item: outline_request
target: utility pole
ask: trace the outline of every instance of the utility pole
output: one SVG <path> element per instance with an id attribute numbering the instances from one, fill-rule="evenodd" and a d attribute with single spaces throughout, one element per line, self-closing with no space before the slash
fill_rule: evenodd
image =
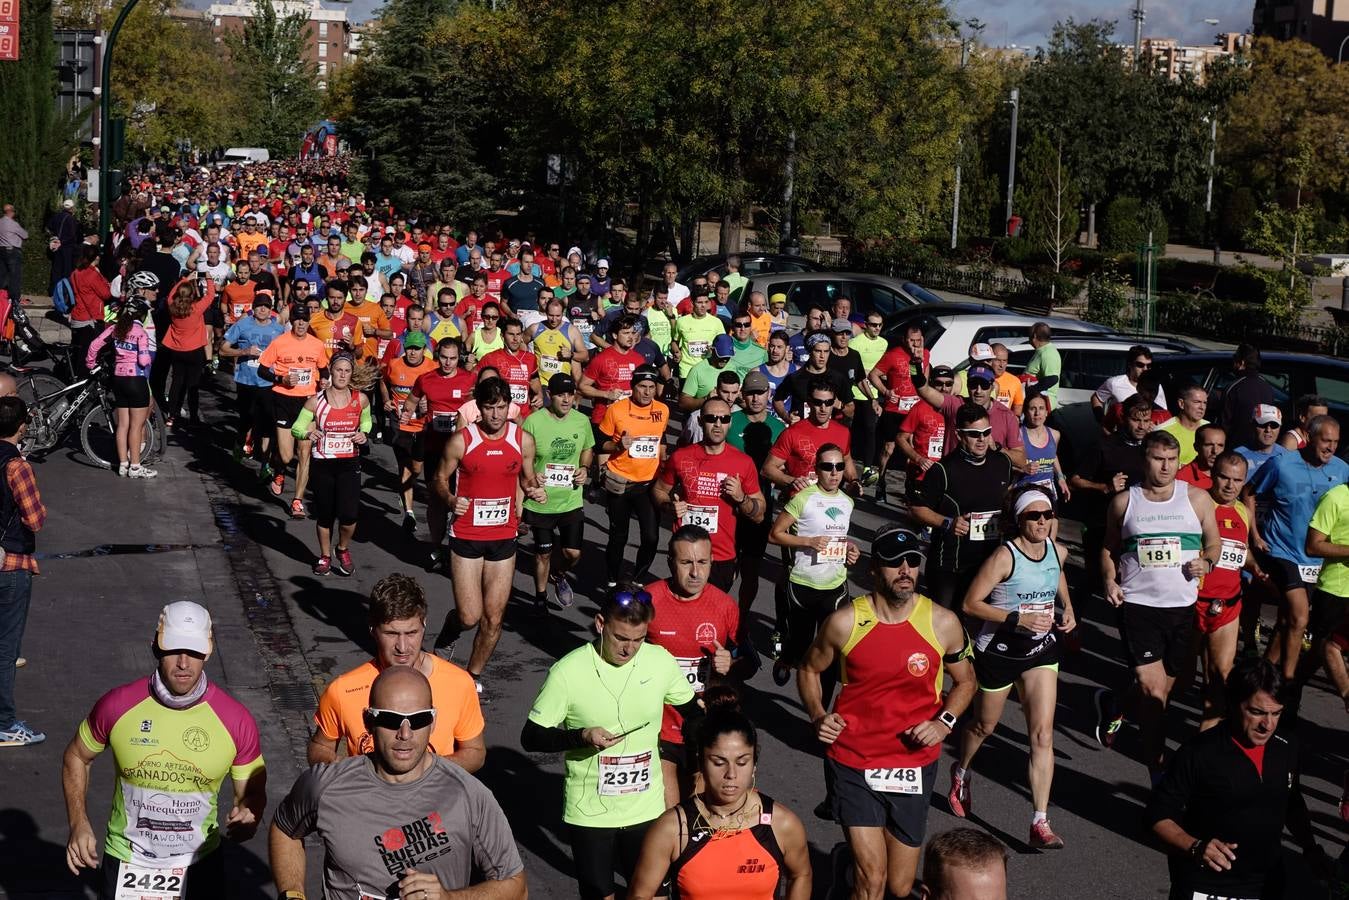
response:
<path id="1" fill-rule="evenodd" d="M 126 0 L 102 46 L 100 113 L 99 121 L 100 151 L 99 188 L 99 242 L 108 242 L 111 223 L 111 207 L 113 200 L 110 196 L 112 154 L 115 150 L 109 145 L 111 113 L 111 72 L 113 52 L 116 40 L 125 21 L 140 0 Z"/>
<path id="2" fill-rule="evenodd" d="M 796 130 L 793 126 L 788 134 L 784 172 L 784 182 L 782 200 L 782 223 L 780 231 L 779 253 L 787 255 L 799 255 L 799 248 L 793 234 L 794 175 L 796 156 Z"/>
<path id="3" fill-rule="evenodd" d="M 1146 14 L 1145 7 L 1145 0 L 1136 0 L 1135 8 L 1131 12 L 1131 16 L 1134 21 L 1134 42 L 1133 49 L 1135 70 L 1141 65 L 1141 52 L 1142 30 Z"/>
<path id="4" fill-rule="evenodd" d="M 1005 222 L 1010 224 L 1013 213 L 1013 203 L 1015 176 L 1017 139 L 1017 127 L 1019 107 L 1019 89 L 1013 88 L 1010 93 L 1011 117 L 1011 122 L 1009 148 Z"/>
<path id="5" fill-rule="evenodd" d="M 1216 140 L 1217 116 L 1216 111 L 1210 116 L 1211 130 L 1211 140 L 1208 167 L 1208 173 L 1205 209 L 1206 213 L 1211 213 L 1212 209 L 1213 184 L 1216 153 Z"/>
<path id="6" fill-rule="evenodd" d="M 950 242 L 950 247 L 953 251 L 958 246 L 958 232 L 961 186 L 961 158 L 963 154 L 963 134 L 958 139 L 957 155 L 955 169 L 953 207 Z M 968 40 L 963 40 L 961 46 L 961 69 L 967 66 L 970 49 L 970 44 Z"/>

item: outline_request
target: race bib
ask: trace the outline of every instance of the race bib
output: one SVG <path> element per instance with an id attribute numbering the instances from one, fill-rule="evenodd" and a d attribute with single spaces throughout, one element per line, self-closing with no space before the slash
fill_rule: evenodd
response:
<path id="1" fill-rule="evenodd" d="M 832 539 L 824 550 L 816 552 L 817 563 L 846 563 L 848 549 L 849 545 L 846 539 Z"/>
<path id="2" fill-rule="evenodd" d="M 930 437 L 928 441 L 926 454 L 929 459 L 938 460 L 942 457 L 944 446 L 944 432 L 939 432 Z"/>
<path id="3" fill-rule="evenodd" d="M 902 413 L 907 413 L 915 407 L 919 399 L 916 395 L 913 396 L 901 397 L 898 402 L 898 411 Z"/>
<path id="4" fill-rule="evenodd" d="M 594 328 L 594 323 L 588 318 L 572 319 L 572 322 L 584 338 L 589 339 L 593 332 Z"/>
<path id="5" fill-rule="evenodd" d="M 500 498 L 480 499 L 476 498 L 472 500 L 473 515 L 472 524 L 476 527 L 489 527 L 506 525 L 509 521 L 511 498 Z"/>
<path id="6" fill-rule="evenodd" d="M 175 868 L 159 869 L 140 866 L 122 860 L 119 866 L 115 891 L 113 900 L 178 900 L 182 894 L 186 868 Z"/>
<path id="7" fill-rule="evenodd" d="M 634 439 L 628 449 L 628 455 L 634 459 L 658 459 L 659 438 L 652 436 L 642 436 Z"/>
<path id="8" fill-rule="evenodd" d="M 240 319 L 248 313 L 249 309 L 245 304 L 237 303 L 232 305 L 234 319 Z"/>
<path id="9" fill-rule="evenodd" d="M 1213 894 L 1201 891 L 1194 891 L 1190 900 L 1255 900 L 1255 898 L 1241 898 L 1233 896 Z"/>
<path id="10" fill-rule="evenodd" d="M 563 360 L 553 357 L 549 357 L 545 356 L 540 359 L 540 370 L 546 376 L 550 377 L 563 371 L 566 364 Z"/>
<path id="11" fill-rule="evenodd" d="M 526 405 L 529 401 L 529 388 L 525 385 L 520 385 L 512 383 L 510 387 L 511 401 L 516 404 L 521 406 Z"/>
<path id="12" fill-rule="evenodd" d="M 719 510 L 717 506 L 703 506 L 690 504 L 681 520 L 681 526 L 694 525 L 702 528 L 710 533 L 714 533 L 718 530 Z"/>
<path id="13" fill-rule="evenodd" d="M 700 693 L 704 690 L 705 686 L 701 678 L 701 666 L 704 661 L 704 657 L 687 658 L 683 657 L 675 657 L 680 669 L 694 693 Z"/>
<path id="14" fill-rule="evenodd" d="M 921 768 L 876 768 L 864 770 L 864 777 L 867 785 L 876 792 L 915 795 L 921 795 L 923 791 Z"/>
<path id="15" fill-rule="evenodd" d="M 1137 553 L 1140 564 L 1143 568 L 1169 568 L 1178 567 L 1182 564 L 1181 555 L 1181 539 L 1176 535 L 1166 537 L 1144 538 L 1139 540 Z"/>
<path id="16" fill-rule="evenodd" d="M 1318 563 L 1307 565 L 1298 565 L 1298 569 L 1301 580 L 1305 583 L 1317 583 L 1322 567 L 1322 563 Z"/>
<path id="17" fill-rule="evenodd" d="M 652 761 L 652 751 L 639 754 L 610 756 L 604 755 L 599 756 L 599 770 L 598 793 L 602 796 L 616 796 L 644 792 L 652 786 L 650 770 Z"/>
<path id="18" fill-rule="evenodd" d="M 688 343 L 687 350 L 688 354 L 699 359 L 705 357 L 710 347 L 710 343 L 706 341 L 693 341 Z"/>
<path id="19" fill-rule="evenodd" d="M 243 367 L 256 372 L 259 368 L 259 361 L 255 358 L 249 358 L 244 360 Z"/>
<path id="20" fill-rule="evenodd" d="M 548 463 L 545 466 L 543 483 L 545 487 L 560 488 L 570 488 L 574 486 L 574 478 L 575 468 L 570 465 Z"/>
<path id="21" fill-rule="evenodd" d="M 454 431 L 454 415 L 450 413 L 433 413 L 431 423 L 433 431 L 440 433 L 449 433 Z"/>
<path id="22" fill-rule="evenodd" d="M 376 359 L 381 360 L 383 359 L 390 341 L 389 339 L 380 339 L 377 343 Z"/>
<path id="23" fill-rule="evenodd" d="M 1223 538 L 1221 544 L 1221 552 L 1216 565 L 1217 569 L 1237 570 L 1243 567 L 1246 560 L 1247 548 L 1244 542 Z"/>
<path id="24" fill-rule="evenodd" d="M 351 435 L 337 435 L 325 433 L 321 442 L 320 454 L 326 458 L 354 456 L 354 442 Z"/>
<path id="25" fill-rule="evenodd" d="M 295 374 L 297 378 L 295 386 L 300 387 L 310 386 L 313 382 L 313 370 L 306 368 L 302 369 L 298 368 L 292 368 L 289 371 Z"/>
<path id="26" fill-rule="evenodd" d="M 997 512 L 990 511 L 988 512 L 973 512 L 968 514 L 969 529 L 968 540 L 973 541 L 984 541 L 994 539 L 997 534 L 995 517 Z"/>

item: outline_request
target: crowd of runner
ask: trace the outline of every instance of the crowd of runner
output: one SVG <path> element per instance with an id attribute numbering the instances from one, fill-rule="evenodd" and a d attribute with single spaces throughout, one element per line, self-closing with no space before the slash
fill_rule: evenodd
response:
<path id="1" fill-rule="evenodd" d="M 926 841 L 929 798 L 936 791 L 964 818 L 977 791 L 974 762 L 1015 687 L 1027 721 L 1028 846 L 1047 851 L 1066 845 L 1050 824 L 1059 664 L 1079 646 L 1075 601 L 1096 593 L 1117 610 L 1127 680 L 1096 695 L 1096 739 L 1112 748 L 1125 726 L 1137 727 L 1149 788 L 1148 823 L 1168 855 L 1173 897 L 1282 897 L 1281 833 L 1288 828 L 1318 875 L 1327 871 L 1299 792 L 1296 723 L 1302 690 L 1322 664 L 1349 711 L 1349 467 L 1336 456 L 1340 427 L 1320 397 L 1302 397 L 1286 422 L 1249 346 L 1234 353 L 1235 381 L 1211 408 L 1202 386 L 1176 386 L 1172 412 L 1142 345 L 1091 400 L 1103 429 L 1100 447 L 1065 471 L 1055 422 L 1061 362 L 1046 323 L 1027 329 L 1036 351 L 1023 377 L 1007 372 L 1007 347 L 975 343 L 961 371 L 930 364 L 920 328 L 886 342 L 883 317 L 846 300 L 789 318 L 785 297 L 752 292 L 737 263 L 682 284 L 672 263 L 654 284 L 628 283 L 596 256 L 566 242 L 455 227 L 346 191 L 339 165 L 271 163 L 163 176 L 132 194 L 110 247 L 89 246 L 73 276 L 76 359 L 90 368 L 106 359 L 118 410 L 119 476 L 150 478 L 137 437 L 155 406 L 175 431 L 199 425 L 202 379 L 233 378 L 234 456 L 291 517 L 313 519 L 315 575 L 350 576 L 371 445 L 393 448 L 401 524 L 431 574 L 380 577 L 368 604 L 375 658 L 330 683 L 319 702 L 306 774 L 273 794 L 269 860 L 281 896 L 304 900 L 306 834 L 322 836 L 328 897 L 425 900 L 484 883 L 493 897 L 524 897 L 526 873 L 505 812 L 473 775 L 485 762 L 484 711 L 519 551 L 534 556 L 531 603 L 542 617 L 584 593 L 596 602 L 595 639 L 556 660 L 539 688 L 519 741 L 524 750 L 565 756 L 563 810 L 580 897 L 763 898 L 812 896 L 804 818 L 759 789 L 757 732 L 740 700 L 764 674 L 795 687 L 826 757 L 816 817 L 838 823 L 853 860 L 840 897 L 909 897 L 918 883 L 930 897 L 1005 897 L 1004 849 L 983 831 L 965 828 Z M 219 841 L 252 833 L 265 820 L 266 775 L 252 715 L 202 674 L 213 645 L 209 610 L 182 600 L 165 607 L 156 632 L 158 670 L 99 699 L 65 753 L 70 868 L 100 868 L 108 900 L 155 892 L 192 899 L 227 894 Z M 91 762 L 107 748 L 118 760 L 113 812 L 101 854 L 85 810 Z M 1174 751 L 1165 746 L 1167 706 L 1199 678 L 1202 730 Z M 1071 497 L 1083 508 L 1085 575 L 1071 595 L 1058 517 Z M 765 567 L 780 555 L 769 643 L 756 648 L 747 628 Z M 426 585 L 447 574 L 455 606 L 438 629 L 427 623 Z M 602 550 L 582 578 L 587 501 L 604 507 Z M 864 503 L 889 522 L 864 543 L 850 521 Z M 44 737 L 19 721 L 0 736 L 11 747 Z M 215 796 L 229 775 L 235 800 L 221 830 Z M 1258 629 L 1264 603 L 1279 610 L 1274 632 Z"/>

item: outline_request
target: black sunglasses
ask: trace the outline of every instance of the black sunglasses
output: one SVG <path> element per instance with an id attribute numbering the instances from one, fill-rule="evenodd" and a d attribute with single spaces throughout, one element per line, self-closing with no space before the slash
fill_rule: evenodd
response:
<path id="1" fill-rule="evenodd" d="M 846 462 L 829 462 L 821 461 L 816 464 L 821 471 L 832 472 L 840 472 L 845 470 L 846 466 Z"/>
<path id="2" fill-rule="evenodd" d="M 992 432 L 992 427 L 981 429 L 976 429 L 970 428 L 958 429 L 958 433 L 963 436 L 981 438 L 986 438 L 990 436 Z"/>
<path id="3" fill-rule="evenodd" d="M 614 601 L 617 605 L 625 607 L 634 604 L 651 605 L 653 600 L 652 595 L 648 592 L 644 590 L 623 590 L 618 592 L 614 596 Z"/>
<path id="4" fill-rule="evenodd" d="M 1024 512 L 1021 517 L 1025 521 L 1037 522 L 1042 520 L 1047 521 L 1051 521 L 1057 518 L 1056 512 L 1052 510 L 1035 510 Z"/>
<path id="5" fill-rule="evenodd" d="M 707 424 L 729 424 L 731 420 L 731 416 L 727 415 L 705 414 L 700 417 L 702 423 Z"/>
<path id="6" fill-rule="evenodd" d="M 733 321 L 733 327 L 740 328 L 747 328 L 751 326 L 751 323 L 748 321 Z"/>
<path id="7" fill-rule="evenodd" d="M 366 717 L 371 726 L 396 731 L 400 729 L 404 721 L 408 722 L 411 729 L 415 731 L 429 727 L 434 721 L 436 712 L 434 708 L 407 712 L 375 708 L 371 707 L 365 710 Z"/>

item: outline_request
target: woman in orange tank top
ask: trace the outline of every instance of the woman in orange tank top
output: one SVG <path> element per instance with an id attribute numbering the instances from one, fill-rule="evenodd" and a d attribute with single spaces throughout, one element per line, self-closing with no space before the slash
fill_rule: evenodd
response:
<path id="1" fill-rule="evenodd" d="M 666 812 L 649 828 L 628 896 L 632 900 L 650 900 L 668 877 L 675 884 L 680 900 L 774 900 L 780 881 L 786 880 L 786 900 L 806 900 L 811 896 L 812 880 L 805 829 L 797 815 L 755 789 L 755 770 L 759 751 L 754 724 L 739 710 L 734 688 L 712 688 L 704 698 L 710 713 L 696 728 L 695 747 L 704 790 Z"/>

